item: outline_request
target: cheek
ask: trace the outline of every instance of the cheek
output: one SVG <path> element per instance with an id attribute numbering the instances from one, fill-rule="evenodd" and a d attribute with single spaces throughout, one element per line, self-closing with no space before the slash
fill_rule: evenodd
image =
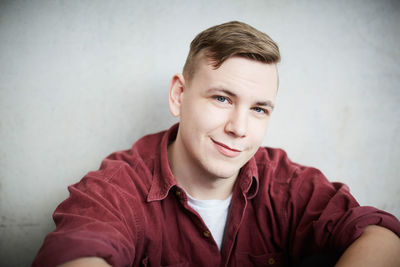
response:
<path id="1" fill-rule="evenodd" d="M 255 120 L 256 121 L 252 121 L 248 128 L 252 130 L 248 132 L 251 136 L 251 138 L 253 145 L 255 145 L 260 146 L 264 139 L 266 133 L 268 122 L 269 121 L 263 121 Z"/>
<path id="2" fill-rule="evenodd" d="M 195 124 L 195 127 L 204 130 L 211 130 L 221 125 L 225 121 L 226 113 L 223 109 L 220 109 L 205 101 L 206 102 L 200 103 L 194 103 L 185 110 L 186 120 L 190 120 L 191 124 Z"/>

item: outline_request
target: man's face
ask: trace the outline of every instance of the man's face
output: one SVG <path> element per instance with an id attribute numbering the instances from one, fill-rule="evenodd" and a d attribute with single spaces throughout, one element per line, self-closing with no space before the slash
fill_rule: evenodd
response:
<path id="1" fill-rule="evenodd" d="M 263 140 L 274 104 L 277 91 L 277 72 L 275 64 L 266 64 L 240 57 L 232 57 L 225 61 L 218 69 L 214 69 L 203 56 L 198 63 L 195 73 L 189 85 L 183 81 L 181 91 L 176 94 L 179 98 L 179 105 L 175 106 L 175 115 L 180 116 L 180 124 L 176 144 L 176 152 L 180 154 L 184 162 L 178 162 L 190 168 L 193 175 L 205 175 L 213 178 L 236 178 L 239 170 L 255 153 Z"/>

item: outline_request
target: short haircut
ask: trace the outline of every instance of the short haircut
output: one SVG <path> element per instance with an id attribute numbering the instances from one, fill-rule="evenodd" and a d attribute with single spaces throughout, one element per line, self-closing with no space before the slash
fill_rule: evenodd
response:
<path id="1" fill-rule="evenodd" d="M 196 36 L 191 43 L 190 50 L 183 69 L 183 74 L 188 83 L 192 79 L 196 68 L 196 64 L 198 60 L 196 57 L 202 52 L 215 69 L 219 68 L 225 60 L 231 57 L 236 56 L 242 57 L 262 62 L 268 64 L 278 63 L 280 60 L 280 54 L 278 46 L 268 35 L 243 22 L 235 21 L 229 22 L 214 26 L 203 31 Z"/>

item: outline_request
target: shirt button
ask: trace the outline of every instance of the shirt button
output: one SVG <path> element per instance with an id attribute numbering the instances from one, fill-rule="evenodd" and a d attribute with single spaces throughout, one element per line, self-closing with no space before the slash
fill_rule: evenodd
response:
<path id="1" fill-rule="evenodd" d="M 211 237 L 211 233 L 208 231 L 204 231 L 203 234 L 204 237 L 209 238 Z"/>
<path id="2" fill-rule="evenodd" d="M 176 196 L 179 196 L 177 197 L 181 196 L 182 192 L 179 190 L 178 190 L 175 192 Z"/>
<path id="3" fill-rule="evenodd" d="M 268 259 L 268 264 L 270 265 L 274 265 L 276 261 L 275 260 L 275 259 L 271 257 L 271 258 Z"/>

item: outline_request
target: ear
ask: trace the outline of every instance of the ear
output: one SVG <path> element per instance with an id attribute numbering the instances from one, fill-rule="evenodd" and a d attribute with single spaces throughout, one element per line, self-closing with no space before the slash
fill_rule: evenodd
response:
<path id="1" fill-rule="evenodd" d="M 169 108 L 172 115 L 176 117 L 180 115 L 180 111 L 182 103 L 184 90 L 185 88 L 185 83 L 183 75 L 179 74 L 175 74 L 172 78 L 170 83 L 169 92 Z"/>

